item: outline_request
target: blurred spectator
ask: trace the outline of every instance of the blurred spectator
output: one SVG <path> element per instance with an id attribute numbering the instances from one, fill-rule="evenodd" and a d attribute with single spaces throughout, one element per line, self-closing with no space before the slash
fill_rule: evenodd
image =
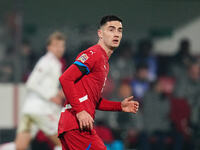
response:
<path id="1" fill-rule="evenodd" d="M 36 61 L 37 57 L 33 52 L 32 48 L 29 41 L 25 40 L 24 40 L 21 46 L 21 48 L 19 52 L 20 60 L 20 65 L 22 72 L 20 77 L 20 81 L 21 81 L 25 82 L 27 79 L 30 73 L 33 68 Z M 0 60 L 0 73 L 1 77 L 0 78 L 0 82 L 13 82 L 14 80 L 14 65 L 16 57 L 15 52 L 13 47 L 8 47 L 5 54 L 4 58 L 1 62 Z"/>
<path id="2" fill-rule="evenodd" d="M 150 81 L 154 81 L 157 77 L 157 59 L 155 55 L 154 56 L 152 49 L 153 51 L 153 44 L 151 40 L 149 39 L 141 39 L 143 40 L 139 41 L 137 53 L 135 59 L 136 65 L 140 64 L 141 63 L 145 63 L 147 64 L 149 69 L 148 70 L 148 78 Z"/>
<path id="3" fill-rule="evenodd" d="M 0 23 L 0 60 L 1 62 L 4 57 L 5 57 L 4 54 L 5 56 L 6 46 L 7 46 L 5 38 L 7 33 L 6 32 L 5 27 L 1 21 Z M 0 20 L 3 20 L 1 18 L 0 16 Z"/>
<path id="4" fill-rule="evenodd" d="M 15 36 L 17 28 L 16 23 L 16 13 L 14 12 L 7 12 L 5 16 L 3 21 L 4 22 L 0 24 L 0 57 L 0 82 L 13 82 L 14 80 L 15 74 L 14 72 L 16 60 L 16 54 L 18 53 L 20 57 L 19 59 L 21 64 L 20 65 L 22 72 L 20 72 L 20 81 L 25 81 L 30 71 L 33 67 L 33 62 L 35 62 L 35 58 L 32 52 L 31 45 L 30 47 L 30 42 L 26 40 L 22 42 L 21 48 L 15 51 Z"/>
<path id="5" fill-rule="evenodd" d="M 117 114 L 117 119 L 118 127 L 122 130 L 126 130 L 131 127 L 133 127 L 133 114 L 126 113 L 122 112 L 121 112 Z M 119 87 L 118 92 L 118 99 L 123 99 L 132 95 L 132 90 L 130 84 L 127 82 L 122 82 Z"/>
<path id="6" fill-rule="evenodd" d="M 180 43 L 179 48 L 177 52 L 174 57 L 175 61 L 185 63 L 183 64 L 188 64 L 189 62 L 192 58 L 190 48 L 190 40 L 186 38 L 185 38 L 181 40 Z"/>
<path id="7" fill-rule="evenodd" d="M 166 144 L 170 130 L 170 121 L 169 117 L 170 105 L 169 100 L 164 95 L 161 87 L 159 82 L 157 81 L 153 84 L 153 88 L 148 91 L 145 95 L 143 99 L 143 110 L 144 130 L 144 134 L 142 134 L 140 143 L 141 141 L 140 148 L 143 150 L 151 149 L 152 145 L 150 142 L 153 142 L 153 150 L 164 150 L 167 145 Z"/>
<path id="8" fill-rule="evenodd" d="M 144 63 L 139 63 L 141 64 L 138 64 L 136 69 L 136 73 L 132 81 L 131 82 L 132 92 L 135 97 L 139 99 L 138 100 L 142 102 L 142 99 L 145 93 L 149 88 L 148 73 L 148 65 Z"/>
<path id="9" fill-rule="evenodd" d="M 14 50 L 13 47 L 9 47 L 6 51 L 5 56 L 0 63 L 0 82 L 13 82 L 14 80 L 14 56 L 15 58 L 14 54 Z"/>
<path id="10" fill-rule="evenodd" d="M 122 137 L 126 148 L 136 148 L 138 143 L 138 136 L 140 131 L 141 125 L 141 116 L 139 111 L 135 116 L 135 114 L 131 114 L 120 112 L 122 113 L 117 113 L 117 122 L 119 131 L 125 136 Z M 132 89 L 130 85 L 130 82 L 126 81 L 122 81 L 120 85 L 118 91 L 118 97 L 119 99 L 123 99 L 132 95 Z M 136 98 L 135 100 L 137 100 Z"/>
<path id="11" fill-rule="evenodd" d="M 122 147 L 124 147 L 122 141 L 118 139 L 115 139 L 114 134 L 113 136 L 112 130 L 108 127 L 107 127 L 103 121 L 98 121 L 95 127 L 95 129 L 100 138 L 102 139 L 105 144 L 107 148 L 107 150 L 121 150 L 125 149 Z"/>
<path id="12" fill-rule="evenodd" d="M 97 121 L 95 128 L 96 131 L 99 136 L 103 141 L 105 144 L 111 144 L 112 143 L 114 139 L 111 129 L 106 126 L 103 121 Z"/>
<path id="13" fill-rule="evenodd" d="M 177 81 L 175 87 L 174 95 L 177 97 L 181 98 L 185 98 L 193 109 L 192 110 L 192 118 L 198 118 L 196 115 L 199 113 L 197 112 L 200 107 L 200 93 L 199 95 L 200 89 L 200 67 L 199 63 L 195 60 L 194 60 L 192 61 L 191 61 L 187 70 L 187 73 L 184 78 L 181 78 L 177 79 Z M 195 122 L 197 122 L 197 120 L 192 120 Z"/>
<path id="14" fill-rule="evenodd" d="M 0 63 L 0 82 L 13 82 L 13 64 L 12 64 L 8 61 L 4 61 Z"/>
<path id="15" fill-rule="evenodd" d="M 0 82 L 12 82 L 14 79 L 14 75 L 13 71 L 14 67 L 14 57 L 13 38 L 13 34 L 11 34 L 11 32 L 13 29 L 12 27 L 14 19 L 14 13 L 7 13 L 4 17 L 0 18 L 1 19 L 0 26 Z"/>
<path id="16" fill-rule="evenodd" d="M 112 62 L 110 66 L 110 70 L 111 76 L 116 82 L 122 79 L 131 79 L 135 71 L 135 65 L 133 60 L 132 59 L 132 47 L 131 43 L 127 42 L 124 42 L 123 44 L 122 42 L 119 48 L 116 53 L 119 55 L 116 60 L 114 55 L 113 59 L 112 57 L 111 60 Z"/>
<path id="17" fill-rule="evenodd" d="M 126 136 L 124 140 L 125 146 L 125 147 L 129 149 L 136 149 L 138 147 L 139 141 L 139 137 L 138 139 L 139 135 L 139 132 L 133 128 L 131 128 L 127 131 Z"/>
<path id="18" fill-rule="evenodd" d="M 160 83 L 161 88 L 162 87 L 164 94 L 165 94 L 170 97 L 173 95 L 174 88 L 175 84 L 175 79 L 173 77 L 165 76 L 160 76 L 158 79 Z"/>
<path id="19" fill-rule="evenodd" d="M 158 61 L 157 59 L 158 65 L 157 74 L 160 78 L 160 76 L 164 76 L 173 77 L 173 74 L 171 72 L 171 65 L 173 61 L 173 56 L 165 55 L 161 55 L 163 54 L 157 56 Z"/>
<path id="20" fill-rule="evenodd" d="M 182 98 L 187 100 L 189 104 L 191 109 L 191 113 L 190 117 L 191 125 L 193 131 L 193 135 L 195 140 L 200 139 L 200 124 L 199 126 L 200 118 L 200 93 L 200 66 L 197 60 L 193 59 L 189 64 L 188 66 L 187 73 L 184 77 L 180 78 L 178 78 L 176 83 L 175 88 L 174 95 L 179 98 Z"/>
<path id="21" fill-rule="evenodd" d="M 22 74 L 21 81 L 25 82 L 27 79 L 34 66 L 36 62 L 36 56 L 33 51 L 32 47 L 29 41 L 27 40 L 23 40 L 20 51 L 20 57 L 21 65 L 20 65 L 22 69 Z"/>
<path id="22" fill-rule="evenodd" d="M 190 108 L 188 103 L 185 99 L 181 98 L 172 97 L 170 100 L 171 103 L 170 116 L 172 123 L 172 129 L 173 133 L 176 137 L 176 140 L 180 140 L 175 142 L 177 142 L 176 145 L 177 149 L 176 147 L 177 150 L 179 149 L 177 148 L 182 149 L 183 145 L 185 150 L 189 150 L 188 149 L 192 150 L 191 134 L 191 131 L 189 125 L 190 112 Z M 183 143 L 184 141 L 184 144 Z"/>
<path id="23" fill-rule="evenodd" d="M 170 75 L 171 75 L 177 78 L 183 77 L 186 73 L 187 67 L 189 64 L 189 63 L 193 58 L 190 51 L 190 43 L 189 39 L 185 38 L 180 41 L 179 48 L 176 54 L 174 55 L 170 64 L 170 68 L 169 71 Z"/>
<path id="24" fill-rule="evenodd" d="M 112 128 L 115 129 L 126 129 L 128 125 L 129 126 L 131 125 L 130 120 L 131 122 L 131 116 L 132 114 L 121 112 L 120 113 L 116 112 L 109 112 L 109 114 L 103 111 L 100 111 L 96 110 L 96 115 L 95 119 L 98 120 L 105 120 L 107 125 Z M 118 89 L 117 87 L 115 94 L 117 94 L 113 96 L 115 100 L 119 100 L 123 99 L 132 95 L 132 91 L 130 86 L 129 83 L 130 82 L 121 82 L 121 84 L 120 84 Z M 107 96 L 106 93 L 110 91 L 108 90 L 114 90 L 112 86 L 113 86 L 109 80 L 107 80 L 106 85 L 104 91 L 106 90 L 107 92 L 104 92 L 104 96 Z M 105 115 L 107 116 L 105 119 Z M 108 87 L 108 88 L 106 87 L 107 85 Z"/>

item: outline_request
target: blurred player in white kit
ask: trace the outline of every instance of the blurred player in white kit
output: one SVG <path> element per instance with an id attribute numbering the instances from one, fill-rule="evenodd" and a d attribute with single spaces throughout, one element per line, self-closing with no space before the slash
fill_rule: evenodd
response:
<path id="1" fill-rule="evenodd" d="M 0 147 L 0 150 L 26 150 L 28 147 L 32 137 L 31 133 L 32 125 L 36 126 L 39 129 L 44 132 L 47 136 L 55 145 L 55 150 L 61 150 L 61 145 L 57 137 L 57 128 L 63 100 L 64 96 L 61 89 L 59 87 L 59 80 L 58 80 L 61 75 L 62 71 L 61 72 L 62 65 L 60 61 L 64 53 L 65 49 L 65 38 L 63 34 L 59 32 L 55 32 L 50 35 L 47 41 L 47 52 L 44 56 L 40 58 L 29 77 L 26 84 L 27 90 L 27 94 L 24 106 L 23 105 L 21 118 L 18 126 L 16 139 L 15 142 L 9 143 L 4 145 Z"/>

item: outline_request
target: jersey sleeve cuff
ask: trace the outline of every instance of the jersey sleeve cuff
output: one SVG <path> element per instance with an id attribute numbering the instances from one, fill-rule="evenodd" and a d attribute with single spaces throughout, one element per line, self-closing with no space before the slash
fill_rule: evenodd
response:
<path id="1" fill-rule="evenodd" d="M 72 108 L 75 112 L 76 114 L 84 110 L 85 110 L 83 106 L 82 107 L 80 103 L 80 106 L 76 107 L 71 106 L 73 107 Z"/>

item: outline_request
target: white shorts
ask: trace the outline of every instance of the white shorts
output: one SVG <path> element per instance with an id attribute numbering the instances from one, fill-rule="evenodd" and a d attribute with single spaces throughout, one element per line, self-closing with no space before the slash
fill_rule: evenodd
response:
<path id="1" fill-rule="evenodd" d="M 33 125 L 37 126 L 36 127 L 42 131 L 47 135 L 53 135 L 57 134 L 58 123 L 59 119 L 59 115 L 51 114 L 46 114 L 42 115 L 36 114 L 22 114 L 22 116 L 18 126 L 18 133 L 23 132 L 31 132 Z"/>
<path id="2" fill-rule="evenodd" d="M 36 126 L 39 130 L 43 131 L 46 135 L 53 135 L 57 134 L 58 124 L 60 116 L 61 111 L 61 107 L 51 102 L 39 99 L 35 97 L 29 97 L 25 103 L 24 108 L 23 106 L 20 122 L 19 120 L 18 131 L 16 132 L 31 132 L 33 126 Z"/>

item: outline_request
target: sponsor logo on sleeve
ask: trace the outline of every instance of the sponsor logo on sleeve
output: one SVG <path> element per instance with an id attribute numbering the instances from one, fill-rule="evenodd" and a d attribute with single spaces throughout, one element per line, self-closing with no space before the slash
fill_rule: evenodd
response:
<path id="1" fill-rule="evenodd" d="M 86 55 L 88 54 L 83 54 L 77 59 L 80 60 L 83 64 L 89 57 Z"/>

